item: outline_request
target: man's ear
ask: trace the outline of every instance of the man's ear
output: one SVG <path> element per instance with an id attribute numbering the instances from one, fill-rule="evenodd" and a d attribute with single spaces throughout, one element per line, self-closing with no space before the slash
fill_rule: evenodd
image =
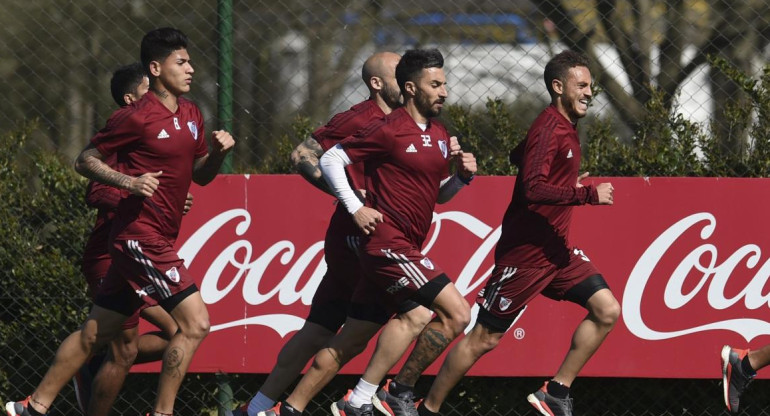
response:
<path id="1" fill-rule="evenodd" d="M 378 91 L 382 90 L 383 86 L 383 81 L 380 77 L 374 76 L 372 76 L 369 81 L 370 87 L 371 88 Z"/>
<path id="2" fill-rule="evenodd" d="M 553 90 L 557 95 L 561 95 L 563 92 L 563 84 L 561 80 L 557 79 L 553 79 L 551 85 Z"/>
<path id="3" fill-rule="evenodd" d="M 132 104 L 135 100 L 135 96 L 131 93 L 127 93 L 123 95 L 123 101 L 128 105 Z"/>
<path id="4" fill-rule="evenodd" d="M 407 93 L 411 96 L 415 96 L 417 87 L 415 83 L 412 81 L 406 81 L 404 85 L 404 91 Z"/>
<path id="5" fill-rule="evenodd" d="M 151 61 L 149 65 L 149 70 L 150 74 L 154 77 L 158 77 L 160 75 L 161 71 L 161 63 L 157 61 Z"/>

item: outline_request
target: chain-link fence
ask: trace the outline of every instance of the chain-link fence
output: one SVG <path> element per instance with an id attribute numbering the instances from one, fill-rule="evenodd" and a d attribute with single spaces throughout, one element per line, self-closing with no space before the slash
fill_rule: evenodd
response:
<path id="1" fill-rule="evenodd" d="M 73 158 L 114 109 L 108 85 L 111 72 L 120 65 L 138 60 L 138 42 L 146 31 L 159 26 L 175 26 L 189 35 L 196 80 L 190 97 L 203 109 L 208 129 L 230 125 L 238 144 L 233 163 L 235 172 L 288 172 L 288 152 L 307 132 L 366 96 L 359 74 L 362 61 L 377 49 L 401 52 L 413 47 L 437 46 L 445 55 L 451 102 L 462 112 L 488 113 L 491 99 L 503 103 L 516 126 L 525 128 L 547 101 L 541 73 L 549 57 L 565 47 L 588 54 L 599 93 L 591 112 L 596 120 L 610 120 L 607 135 L 627 145 L 646 138 L 653 117 L 692 122 L 697 139 L 710 138 L 723 152 L 741 162 L 729 166 L 732 176 L 757 175 L 745 161 L 770 132 L 761 128 L 763 109 L 770 109 L 767 87 L 751 82 L 761 77 L 770 57 L 770 8 L 765 0 L 726 1 L 722 0 L 635 1 L 591 0 L 492 0 L 474 1 L 334 0 L 325 2 L 302 0 L 227 2 L 204 1 L 92 0 L 6 0 L 0 18 L 0 133 L 23 130 L 28 133 L 20 157 L 32 157 L 39 149 Z M 2 264 L 0 386 L 4 399 L 19 398 L 33 389 L 53 356 L 55 346 L 82 318 L 86 302 L 74 262 L 83 246 L 82 233 L 44 226 L 29 235 L 15 232 L 15 216 L 4 216 L 2 255 L 13 260 Z M 629 380 L 583 379 L 575 385 L 576 413 L 604 415 L 722 415 L 721 387 L 714 380 Z M 521 397 L 538 386 L 540 380 L 469 378 L 456 388 L 445 409 L 445 414 L 516 415 L 532 413 Z M 202 414 L 215 411 L 221 392 L 216 375 L 189 375 L 180 394 L 178 414 Z M 155 375 L 131 374 L 114 411 L 120 415 L 145 412 L 154 397 Z M 515 139 L 490 130 L 480 136 L 474 153 L 504 157 Z M 310 414 L 326 414 L 330 402 L 340 397 L 356 380 L 341 376 L 309 407 Z M 264 375 L 241 375 L 230 377 L 236 401 L 245 401 L 258 389 Z M 743 414 L 770 414 L 770 396 L 762 393 L 769 384 L 759 380 L 750 391 L 750 402 Z M 60 213 L 80 209 L 72 190 L 62 189 L 45 196 L 51 205 L 62 205 Z M 72 389 L 65 389 L 54 414 L 76 414 Z M 60 277 L 32 278 L 36 266 L 73 276 L 66 287 Z M 21 211 L 39 212 L 47 202 L 21 203 Z M 232 26 L 232 52 L 219 48 Z M 49 219 L 38 213 L 25 223 L 45 224 Z M 220 110 L 227 96 L 232 97 L 232 114 Z M 57 250 L 48 250 L 44 242 L 58 239 Z M 3 186 L 3 196 L 25 190 Z M 22 321 L 14 321 L 20 308 L 29 312 Z M 431 378 L 426 376 L 417 389 L 424 392 Z M 9 241 L 29 249 L 9 251 Z M 660 357 L 662 365 L 682 357 Z M 232 65 L 232 79 L 220 72 Z M 447 124 L 457 127 L 447 110 Z M 231 81 L 232 91 L 221 91 Z M 661 169 L 646 174 L 668 174 Z"/>
<path id="2" fill-rule="evenodd" d="M 230 125 L 239 144 L 234 163 L 237 172 L 272 172 L 287 169 L 285 147 L 297 142 L 296 132 L 321 125 L 333 114 L 365 98 L 366 92 L 359 75 L 361 62 L 375 50 L 403 51 L 413 47 L 436 46 L 445 54 L 451 104 L 483 113 L 487 99 L 499 99 L 515 108 L 514 116 L 525 128 L 548 98 L 541 78 L 543 67 L 551 55 L 565 47 L 585 52 L 595 64 L 591 71 L 601 92 L 595 101 L 592 116 L 612 120 L 613 135 L 629 143 L 640 136 L 640 126 L 649 121 L 650 102 L 658 99 L 665 112 L 680 113 L 730 152 L 740 155 L 752 149 L 751 114 L 724 113 L 727 107 L 751 105 L 749 96 L 723 71 L 713 69 L 708 59 L 722 58 L 749 77 L 757 77 L 770 56 L 770 11 L 765 0 L 733 2 L 718 0 L 642 1 L 592 0 L 500 0 L 468 1 L 338 0 L 326 2 L 299 0 L 232 2 L 199 1 L 93 0 L 76 1 L 8 0 L 0 21 L 3 32 L 0 59 L 0 88 L 6 98 L 0 105 L 0 125 L 4 131 L 26 120 L 38 119 L 37 139 L 69 156 L 74 156 L 114 109 L 107 86 L 111 72 L 121 65 L 138 59 L 138 42 L 147 30 L 164 25 L 177 26 L 190 36 L 195 82 L 191 96 L 202 108 L 209 129 Z M 488 137 L 480 150 L 486 153 L 504 153 L 506 144 Z M 219 110 L 228 95 L 232 95 L 232 114 Z M 232 66 L 232 78 L 221 78 L 220 71 Z M 226 86 L 232 81 L 232 91 L 221 92 L 219 82 Z M 739 168 L 733 176 L 747 174 Z"/>

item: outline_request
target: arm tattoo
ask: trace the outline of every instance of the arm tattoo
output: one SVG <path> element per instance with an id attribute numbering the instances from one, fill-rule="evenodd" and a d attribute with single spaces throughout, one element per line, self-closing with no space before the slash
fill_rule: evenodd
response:
<path id="1" fill-rule="evenodd" d="M 81 153 L 76 162 L 76 168 L 78 172 L 90 179 L 96 181 L 121 189 L 128 189 L 131 182 L 132 178 L 111 168 L 101 160 L 102 156 L 96 148 L 90 147 Z"/>
<path id="2" fill-rule="evenodd" d="M 183 377 L 182 371 L 180 369 L 181 364 L 184 360 L 184 353 L 181 348 L 175 346 L 167 350 L 164 355 L 163 364 L 163 372 L 174 378 L 179 378 Z"/>
<path id="3" fill-rule="evenodd" d="M 447 347 L 451 342 L 453 338 L 447 336 L 438 330 L 429 326 L 420 335 L 415 346 L 413 351 L 400 371 L 398 375 L 398 382 L 407 385 L 415 385 L 419 377 L 427 368 Z"/>
<path id="4" fill-rule="evenodd" d="M 323 154 L 323 150 L 319 143 L 314 139 L 311 136 L 296 148 L 297 158 L 294 160 L 296 169 L 300 175 L 312 185 L 324 192 L 328 194 L 333 195 L 322 175 L 319 165 L 319 159 Z"/>

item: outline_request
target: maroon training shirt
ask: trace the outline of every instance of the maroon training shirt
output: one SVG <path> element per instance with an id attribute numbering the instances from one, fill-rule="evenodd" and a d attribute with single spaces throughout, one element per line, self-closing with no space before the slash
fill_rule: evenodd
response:
<path id="1" fill-rule="evenodd" d="M 98 132 L 91 141 L 104 157 L 115 153 L 122 172 L 137 177 L 145 173 L 162 171 L 159 187 L 151 198 L 132 195 L 123 189 L 113 229 L 113 237 L 122 240 L 161 237 L 173 242 L 178 234 L 187 193 L 192 179 L 193 161 L 208 154 L 201 113 L 195 104 L 183 98 L 179 98 L 177 111 L 173 113 L 164 106 L 152 92 L 148 92 L 140 101 L 133 105 L 121 108 L 110 117 L 105 128 Z"/>
<path id="2" fill-rule="evenodd" d="M 312 133 L 312 137 L 317 141 L 324 151 L 332 147 L 345 138 L 352 135 L 374 120 L 386 115 L 377 104 L 375 100 L 368 99 L 351 107 L 350 109 L 344 112 L 336 114 L 325 126 L 319 128 Z M 364 167 L 362 163 L 357 163 L 346 166 L 346 170 L 353 189 L 363 189 L 364 185 Z"/>
<path id="3" fill-rule="evenodd" d="M 418 126 L 404 108 L 399 108 L 383 118 L 373 122 L 353 136 L 342 141 L 341 145 L 353 163 L 365 161 L 366 205 L 383 213 L 384 223 L 380 224 L 365 244 L 365 250 L 400 247 L 421 248 L 430 226 L 441 180 L 449 175 L 449 136 L 444 126 L 435 121 L 429 121 L 425 132 Z"/>
<path id="4" fill-rule="evenodd" d="M 512 153 L 511 159 L 519 164 L 519 173 L 516 179 L 512 200 L 503 218 L 501 236 L 496 248 L 495 259 L 497 266 L 525 267 L 542 267 L 552 265 L 562 267 L 568 263 L 570 246 L 568 235 L 573 206 L 589 203 L 598 203 L 598 195 L 594 186 L 588 184 L 581 188 L 576 187 L 579 170 L 581 154 L 579 138 L 575 126 L 551 105 L 540 114 L 530 128 L 525 139 Z"/>

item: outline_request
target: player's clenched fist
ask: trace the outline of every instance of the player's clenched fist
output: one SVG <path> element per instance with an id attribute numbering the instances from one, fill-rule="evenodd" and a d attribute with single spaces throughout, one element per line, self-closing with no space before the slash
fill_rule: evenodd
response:
<path id="1" fill-rule="evenodd" d="M 212 150 L 221 153 L 226 153 L 230 151 L 233 147 L 235 143 L 233 138 L 230 133 L 223 130 L 217 130 L 213 132 L 211 144 L 212 146 Z"/>
<path id="2" fill-rule="evenodd" d="M 462 150 L 457 137 L 456 136 L 452 136 L 450 137 L 449 150 L 449 155 L 453 157 L 461 153 Z"/>
<path id="3" fill-rule="evenodd" d="M 613 197 L 614 189 L 611 183 L 600 183 L 596 188 L 599 199 L 599 204 L 612 205 L 614 201 Z"/>
<path id="4" fill-rule="evenodd" d="M 383 215 L 378 211 L 369 207 L 363 206 L 356 211 L 353 215 L 353 220 L 366 236 L 373 233 L 377 225 L 378 224 L 383 222 Z"/>
<path id="5" fill-rule="evenodd" d="M 128 189 L 132 194 L 147 197 L 152 197 L 159 185 L 159 181 L 157 178 L 161 176 L 163 172 L 159 171 L 157 172 L 152 172 L 146 173 L 136 178 L 131 179 Z"/>
<path id="6" fill-rule="evenodd" d="M 186 215 L 190 210 L 192 206 L 193 202 L 193 195 L 189 192 L 188 191 L 187 195 L 183 209 L 183 215 Z"/>
<path id="7" fill-rule="evenodd" d="M 468 180 L 475 174 L 477 170 L 477 166 L 475 157 L 472 153 L 460 151 L 455 159 L 457 164 L 457 174 L 463 179 Z"/>

